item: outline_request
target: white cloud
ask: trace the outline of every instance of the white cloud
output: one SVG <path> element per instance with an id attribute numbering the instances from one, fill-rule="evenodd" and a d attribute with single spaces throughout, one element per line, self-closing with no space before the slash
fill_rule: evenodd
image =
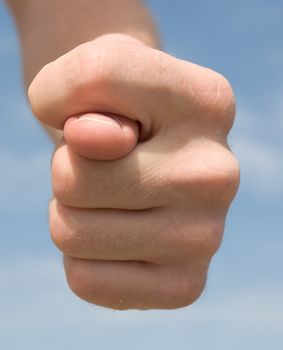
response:
<path id="1" fill-rule="evenodd" d="M 231 145 L 241 164 L 242 178 L 242 183 L 252 190 L 260 195 L 272 195 L 283 192 L 283 143 L 280 137 L 283 133 L 283 123 L 278 113 L 272 117 L 267 119 L 261 115 L 247 110 L 241 110 L 238 114 L 238 118 L 231 137 Z"/>
<path id="2" fill-rule="evenodd" d="M 238 156 L 241 164 L 243 182 L 246 182 L 250 187 L 258 192 L 272 195 L 275 193 L 283 192 L 283 150 L 280 151 L 279 149 L 270 145 L 259 142 L 255 139 L 244 137 L 237 137 L 237 144 L 234 150 Z"/>
<path id="3" fill-rule="evenodd" d="M 14 215 L 18 214 L 22 217 L 28 212 L 36 210 L 44 205 L 44 201 L 50 196 L 50 164 L 53 146 L 41 129 L 29 109 L 27 103 L 22 94 L 17 93 L 16 95 L 7 95 L 3 101 L 3 109 L 5 113 L 3 117 L 3 122 L 5 126 L 5 132 L 0 141 L 0 152 L 1 174 L 0 191 L 1 195 L 0 200 L 0 210 L 3 215 Z"/>
<path id="4" fill-rule="evenodd" d="M 200 312 L 196 312 L 196 317 L 201 323 L 205 319 L 207 323 L 215 321 L 220 322 L 224 324 L 228 322 L 230 326 L 247 327 L 252 327 L 256 330 L 265 329 L 282 330 L 283 318 L 283 310 L 282 287 L 278 286 L 278 288 L 271 287 L 269 288 L 262 286 L 260 290 L 257 288 L 246 290 L 244 286 L 241 291 L 233 295 L 227 296 L 223 299 L 219 299 L 218 302 L 213 305 L 209 305 L 209 310 L 205 307 L 200 308 Z"/>
<path id="5" fill-rule="evenodd" d="M 189 343 L 193 349 L 204 349 L 213 341 L 218 343 L 217 350 L 225 350 L 233 338 L 233 344 L 228 349 L 250 350 L 247 340 L 252 341 L 256 350 L 265 350 L 269 344 L 270 348 L 280 348 L 279 344 L 283 321 L 283 303 L 280 288 L 271 287 L 257 288 L 246 290 L 243 286 L 233 295 L 226 295 L 219 289 L 217 298 L 210 297 L 211 292 L 205 294 L 201 301 L 189 308 L 174 311 L 124 312 L 118 312 L 88 305 L 71 294 L 66 285 L 62 267 L 58 258 L 34 257 L 30 259 L 22 258 L 17 261 L 2 261 L 0 267 L 0 287 L 1 291 L 0 308 L 0 334 L 1 344 L 5 350 L 24 349 L 31 350 L 40 348 L 42 350 L 48 349 L 61 350 L 82 348 L 86 350 L 96 348 L 100 350 L 123 349 L 134 348 L 138 350 L 153 348 L 171 349 L 174 344 L 179 348 L 188 348 Z M 272 335 L 274 339 L 268 344 L 266 339 Z"/>
<path id="6" fill-rule="evenodd" d="M 24 156 L 20 154 L 6 152 L 4 153 L 0 153 L 1 173 L 0 191 L 1 195 L 0 204 L 1 215 L 14 215 L 19 214 L 22 216 L 31 210 L 35 210 L 43 205 L 43 197 L 47 198 L 49 196 L 50 188 L 49 184 L 50 162 L 50 156 L 48 153 L 38 154 L 31 154 Z M 18 214 L 17 211 L 21 211 Z"/>

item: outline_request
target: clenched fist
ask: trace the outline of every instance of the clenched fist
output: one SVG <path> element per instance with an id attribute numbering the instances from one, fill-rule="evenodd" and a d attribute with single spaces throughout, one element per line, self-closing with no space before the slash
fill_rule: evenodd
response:
<path id="1" fill-rule="evenodd" d="M 31 84 L 29 91 L 30 102 L 34 113 L 40 121 L 50 126 L 64 131 L 64 137 L 54 153 L 52 164 L 52 180 L 54 196 L 50 206 L 50 227 L 52 238 L 64 255 L 65 271 L 70 288 L 80 297 L 90 302 L 116 309 L 168 309 L 186 306 L 198 298 L 204 288 L 210 260 L 219 247 L 222 237 L 227 210 L 237 190 L 239 179 L 238 165 L 227 144 L 227 136 L 234 120 L 235 106 L 233 94 L 229 83 L 220 75 L 208 69 L 175 58 L 151 48 L 128 36 L 116 34 L 110 34 L 84 44 L 44 67 Z"/>

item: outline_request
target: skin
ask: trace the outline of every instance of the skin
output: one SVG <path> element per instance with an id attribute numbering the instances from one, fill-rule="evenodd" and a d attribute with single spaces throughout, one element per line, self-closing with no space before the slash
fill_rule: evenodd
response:
<path id="1" fill-rule="evenodd" d="M 78 1 L 62 0 L 6 0 L 12 14 L 13 14 L 18 31 L 22 52 L 24 82 L 27 88 L 30 84 L 40 69 L 48 63 L 63 55 L 79 45 L 92 40 L 104 34 L 111 33 L 122 33 L 138 39 L 150 47 L 159 48 L 160 44 L 154 23 L 147 9 L 140 0 L 82 0 Z M 56 129 L 43 125 L 50 135 L 56 144 L 61 138 L 63 134 Z"/>
<path id="2" fill-rule="evenodd" d="M 227 137 L 235 118 L 235 102 L 230 85 L 223 76 L 206 68 L 178 59 L 156 49 L 152 35 L 151 45 L 139 35 L 119 34 L 103 35 L 79 45 L 43 67 L 31 83 L 28 93 L 32 110 L 40 122 L 63 132 L 64 137 L 57 146 L 52 161 L 52 182 L 54 197 L 50 204 L 50 228 L 52 239 L 63 253 L 67 280 L 71 289 L 80 297 L 92 303 L 116 309 L 173 309 L 189 305 L 197 299 L 203 291 L 210 262 L 221 243 L 227 211 L 238 187 L 239 179 L 238 165 L 227 144 Z"/>

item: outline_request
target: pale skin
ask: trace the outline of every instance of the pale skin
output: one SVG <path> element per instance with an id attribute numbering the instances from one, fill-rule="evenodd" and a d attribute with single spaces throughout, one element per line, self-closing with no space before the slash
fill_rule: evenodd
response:
<path id="1" fill-rule="evenodd" d="M 210 262 L 221 243 L 227 211 L 237 191 L 239 180 L 238 165 L 227 144 L 227 136 L 232 126 L 235 115 L 235 103 L 231 87 L 225 78 L 212 70 L 178 59 L 158 50 L 158 40 L 150 15 L 139 1 L 131 0 L 84 1 L 72 2 L 68 0 L 39 1 L 35 0 L 11 1 L 9 5 L 17 22 L 23 50 L 24 73 L 31 107 L 38 120 L 48 126 L 53 138 L 59 141 L 52 160 L 52 184 L 54 196 L 49 209 L 51 238 L 63 253 L 66 275 L 70 288 L 80 297 L 92 303 L 115 309 L 173 309 L 186 306 L 194 302 L 203 291 Z"/>

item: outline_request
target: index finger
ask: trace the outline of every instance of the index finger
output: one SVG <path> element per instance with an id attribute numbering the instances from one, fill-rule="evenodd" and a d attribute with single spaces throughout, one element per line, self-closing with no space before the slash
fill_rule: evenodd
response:
<path id="1" fill-rule="evenodd" d="M 145 130 L 155 129 L 164 123 L 166 112 L 171 119 L 173 115 L 177 115 L 175 106 L 182 106 L 182 103 L 176 103 L 175 99 L 180 95 L 184 101 L 184 85 L 188 84 L 186 102 L 189 98 L 190 93 L 197 92 L 196 85 L 199 81 L 199 74 L 204 69 L 192 64 L 193 69 L 189 69 L 188 63 L 179 64 L 181 61 L 164 53 L 154 50 L 143 45 L 138 45 L 135 40 L 131 43 L 118 35 L 114 41 L 113 37 L 95 40 L 84 44 L 45 66 L 36 77 L 29 88 L 29 96 L 32 109 L 35 115 L 44 123 L 58 129 L 63 129 L 65 123 L 68 118 L 75 115 L 89 113 L 109 113 L 121 115 L 140 122 Z M 165 112 L 160 113 L 160 105 Z M 185 105 L 186 113 L 189 111 Z"/>

